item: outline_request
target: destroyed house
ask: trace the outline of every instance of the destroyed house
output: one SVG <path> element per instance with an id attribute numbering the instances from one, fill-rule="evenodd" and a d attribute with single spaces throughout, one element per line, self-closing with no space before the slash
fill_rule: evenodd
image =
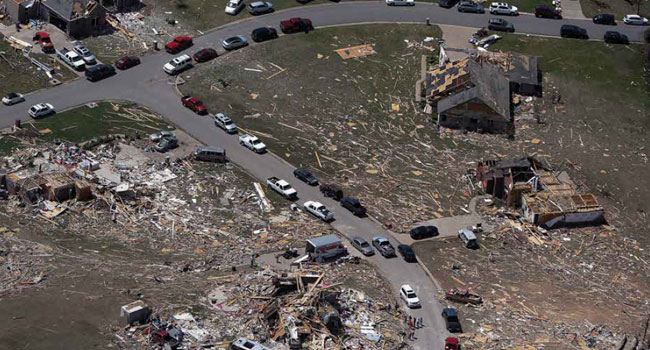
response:
<path id="1" fill-rule="evenodd" d="M 507 206 L 518 206 L 521 193 L 536 190 L 533 184 L 527 183 L 536 176 L 535 170 L 547 170 L 551 167 L 545 162 L 533 157 L 523 157 L 519 158 L 482 161 L 478 163 L 476 170 L 476 180 L 481 182 L 483 191 L 488 194 L 505 201 Z"/>
<path id="2" fill-rule="evenodd" d="M 105 23 L 105 15 L 106 11 L 102 4 L 96 0 L 31 0 L 27 1 L 19 0 L 0 0 L 5 11 L 14 22 L 26 23 L 31 19 L 39 19 L 52 24 L 59 28 L 71 37 L 80 38 L 87 37 L 96 32 L 98 32 Z"/>
<path id="3" fill-rule="evenodd" d="M 514 127 L 514 116 L 511 104 L 512 98 L 509 82 L 504 71 L 496 65 L 481 59 L 476 60 L 468 58 L 463 60 L 447 64 L 435 70 L 428 72 L 427 79 L 427 91 L 428 101 L 438 115 L 438 125 L 450 128 L 481 132 L 498 133 L 513 133 Z"/>
<path id="4" fill-rule="evenodd" d="M 6 175 L 7 187 L 9 194 L 18 195 L 26 203 L 32 204 L 44 200 L 60 202 L 75 198 L 79 200 L 86 200 L 90 199 L 92 195 L 90 185 L 84 181 L 78 181 L 64 173 L 59 173 L 37 174 L 34 169 L 28 169 Z"/>

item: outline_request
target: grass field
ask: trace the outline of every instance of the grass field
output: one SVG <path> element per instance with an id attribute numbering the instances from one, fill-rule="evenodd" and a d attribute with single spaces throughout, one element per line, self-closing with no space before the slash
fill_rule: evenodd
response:
<path id="1" fill-rule="evenodd" d="M 580 4 L 584 15 L 587 17 L 592 17 L 599 13 L 608 13 L 615 14 L 618 21 L 622 21 L 623 16 L 627 14 L 636 14 L 638 9 L 641 16 L 650 17 L 650 0 L 580 0 Z"/>

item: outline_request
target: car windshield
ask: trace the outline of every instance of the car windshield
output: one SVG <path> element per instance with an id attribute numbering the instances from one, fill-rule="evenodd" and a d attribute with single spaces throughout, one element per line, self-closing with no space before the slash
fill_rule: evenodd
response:
<path id="1" fill-rule="evenodd" d="M 13 98 L 17 97 L 17 94 L 15 93 L 10 93 L 6 96 L 9 98 Z"/>
<path id="2" fill-rule="evenodd" d="M 368 243 L 364 241 L 365 242 L 361 242 L 360 245 L 360 246 L 366 248 L 364 247 L 369 247 L 369 244 Z"/>
<path id="3" fill-rule="evenodd" d="M 416 298 L 416 294 L 413 292 L 407 292 L 406 294 L 407 298 Z"/>
<path id="4" fill-rule="evenodd" d="M 229 2 L 227 6 L 232 8 L 237 7 L 237 3 L 235 2 Z"/>
<path id="5" fill-rule="evenodd" d="M 224 120 L 224 125 L 231 125 L 234 123 L 230 120 Z"/>
<path id="6" fill-rule="evenodd" d="M 194 101 L 194 105 L 197 106 L 201 106 L 203 105 L 201 101 Z"/>
<path id="7" fill-rule="evenodd" d="M 381 246 L 389 247 L 390 245 L 389 241 L 385 240 L 387 241 L 380 241 L 379 244 Z"/>
<path id="8" fill-rule="evenodd" d="M 260 144 L 262 142 L 258 139 L 251 139 L 251 144 L 256 145 Z"/>

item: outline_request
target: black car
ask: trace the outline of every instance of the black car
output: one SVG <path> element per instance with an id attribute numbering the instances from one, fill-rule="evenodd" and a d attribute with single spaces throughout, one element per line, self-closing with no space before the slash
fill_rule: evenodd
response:
<path id="1" fill-rule="evenodd" d="M 473 1 L 461 1 L 458 6 L 458 11 L 461 12 L 482 13 L 486 12 L 485 11 L 483 6 Z"/>
<path id="2" fill-rule="evenodd" d="M 218 57 L 217 51 L 211 48 L 204 48 L 195 53 L 193 56 L 194 61 L 199 62 L 199 63 L 208 61 Z"/>
<path id="3" fill-rule="evenodd" d="M 442 312 L 442 316 L 445 321 L 447 330 L 453 333 L 458 332 L 462 332 L 461 326 L 458 318 L 456 310 L 453 308 L 444 308 Z"/>
<path id="4" fill-rule="evenodd" d="M 298 179 L 312 186 L 318 185 L 318 179 L 311 174 L 308 170 L 299 168 L 294 170 L 294 176 Z"/>
<path id="5" fill-rule="evenodd" d="M 546 5 L 539 5 L 535 7 L 535 16 L 539 18 L 543 18 L 562 19 L 562 13 L 557 10 L 556 9 Z"/>
<path id="6" fill-rule="evenodd" d="M 494 31 L 515 32 L 514 25 L 503 19 L 499 18 L 494 18 L 489 20 L 488 29 Z"/>
<path id="7" fill-rule="evenodd" d="M 357 199 L 349 197 L 344 197 L 340 199 L 341 206 L 347 209 L 353 213 L 356 216 L 362 217 L 366 215 L 366 211 L 367 211 L 365 207 L 361 205 L 360 201 Z"/>
<path id="8" fill-rule="evenodd" d="M 597 24 L 610 25 L 616 25 L 615 16 L 612 14 L 598 14 L 593 17 L 593 22 Z"/>
<path id="9" fill-rule="evenodd" d="M 253 41 L 257 42 L 261 42 L 278 38 L 277 30 L 271 27 L 262 27 L 256 29 L 252 31 L 252 35 L 251 36 Z"/>
<path id="10" fill-rule="evenodd" d="M 110 65 L 103 64 L 99 64 L 91 67 L 88 67 L 85 71 L 85 75 L 88 80 L 94 82 L 106 78 L 115 74 L 116 72 L 114 67 Z"/>
<path id="11" fill-rule="evenodd" d="M 398 246 L 398 250 L 400 254 L 401 254 L 405 261 L 410 262 L 417 262 L 416 258 L 415 253 L 411 247 L 407 245 L 401 244 L 399 245 Z"/>
<path id="12" fill-rule="evenodd" d="M 578 26 L 565 24 L 561 26 L 561 33 L 560 33 L 562 38 L 588 39 L 589 38 L 586 30 L 585 29 Z"/>
<path id="13" fill-rule="evenodd" d="M 607 31 L 604 36 L 604 40 L 606 43 L 619 44 L 629 44 L 629 42 L 628 37 L 624 34 L 614 31 Z"/>
<path id="14" fill-rule="evenodd" d="M 457 2 L 458 4 L 458 0 L 439 0 L 438 4 L 439 4 L 440 7 L 446 8 L 450 8 L 456 5 Z"/>
<path id="15" fill-rule="evenodd" d="M 433 226 L 419 226 L 410 230 L 410 237 L 415 240 L 429 238 L 439 235 L 437 227 Z"/>

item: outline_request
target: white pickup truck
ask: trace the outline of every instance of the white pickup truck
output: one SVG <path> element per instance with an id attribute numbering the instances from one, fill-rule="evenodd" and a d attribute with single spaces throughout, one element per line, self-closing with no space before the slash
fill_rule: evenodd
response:
<path id="1" fill-rule="evenodd" d="M 57 56 L 63 61 L 67 64 L 72 67 L 76 70 L 83 70 L 85 65 L 83 58 L 77 53 L 66 48 L 64 48 L 60 51 L 56 51 Z"/>
<path id="2" fill-rule="evenodd" d="M 287 181 L 280 179 L 276 177 L 272 177 L 267 179 L 267 183 L 268 187 L 269 187 L 277 192 L 287 199 L 293 199 L 297 198 L 297 192 Z"/>
<path id="3" fill-rule="evenodd" d="M 266 152 L 266 145 L 262 142 L 255 136 L 249 134 L 246 134 L 239 136 L 239 143 L 245 147 L 256 152 L 257 153 L 262 153 Z"/>

